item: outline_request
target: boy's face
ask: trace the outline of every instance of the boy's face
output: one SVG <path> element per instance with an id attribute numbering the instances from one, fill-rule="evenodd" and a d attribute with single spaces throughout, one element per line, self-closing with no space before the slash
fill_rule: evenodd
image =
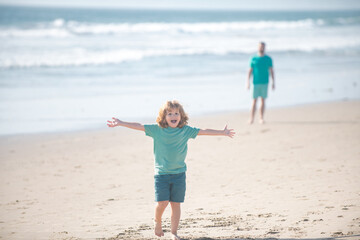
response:
<path id="1" fill-rule="evenodd" d="M 166 121 L 170 128 L 176 128 L 178 125 L 181 119 L 181 117 L 180 113 L 178 109 L 169 109 L 166 115 Z"/>

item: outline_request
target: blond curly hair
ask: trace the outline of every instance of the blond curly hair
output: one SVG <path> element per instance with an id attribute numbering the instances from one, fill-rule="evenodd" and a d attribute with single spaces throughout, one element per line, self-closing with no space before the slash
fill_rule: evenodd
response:
<path id="1" fill-rule="evenodd" d="M 156 121 L 162 128 L 166 128 L 169 126 L 167 122 L 166 121 L 166 116 L 169 111 L 169 110 L 173 110 L 175 109 L 179 111 L 181 119 L 178 125 L 179 128 L 181 128 L 188 124 L 188 117 L 184 110 L 182 105 L 177 101 L 173 100 L 174 101 L 167 101 L 160 109 L 159 114 Z"/>

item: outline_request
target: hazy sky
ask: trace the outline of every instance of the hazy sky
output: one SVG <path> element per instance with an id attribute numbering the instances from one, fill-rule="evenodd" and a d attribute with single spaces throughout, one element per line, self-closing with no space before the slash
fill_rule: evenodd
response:
<path id="1" fill-rule="evenodd" d="M 248 10 L 345 10 L 349 9 L 354 10 L 360 10 L 360 0 L 180 0 L 104 0 L 98 1 L 100 0 L 0 0 L 0 4 L 13 5 L 40 6 L 81 7 L 110 8 L 149 8 L 172 9 L 225 9 Z"/>

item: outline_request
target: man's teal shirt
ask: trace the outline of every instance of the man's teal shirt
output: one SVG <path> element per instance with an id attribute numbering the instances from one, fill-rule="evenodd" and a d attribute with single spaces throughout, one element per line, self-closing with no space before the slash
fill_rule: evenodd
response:
<path id="1" fill-rule="evenodd" d="M 253 84 L 268 84 L 269 80 L 269 68 L 273 66 L 272 61 L 272 59 L 268 56 L 266 55 L 262 56 L 256 55 L 252 57 L 250 61 L 250 66 L 253 70 Z"/>
<path id="2" fill-rule="evenodd" d="M 155 169 L 155 175 L 172 174 L 182 173 L 186 171 L 186 167 L 185 160 L 187 153 L 187 141 L 191 138 L 195 139 L 198 134 L 200 129 L 187 126 L 187 125 L 181 128 L 173 128 L 169 127 L 165 128 L 160 127 L 159 125 L 154 124 L 152 125 L 144 125 L 146 135 L 152 137 L 154 140 Z"/>

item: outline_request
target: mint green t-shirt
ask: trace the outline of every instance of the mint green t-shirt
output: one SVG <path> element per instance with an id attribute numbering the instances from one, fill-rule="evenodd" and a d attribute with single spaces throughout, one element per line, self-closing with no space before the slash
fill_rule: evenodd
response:
<path id="1" fill-rule="evenodd" d="M 152 125 L 144 125 L 145 129 L 145 134 L 153 138 L 154 140 L 155 169 L 155 175 L 172 174 L 182 173 L 186 171 L 186 167 L 185 160 L 187 153 L 187 141 L 191 138 L 195 139 L 198 134 L 200 129 L 187 126 L 187 125 L 181 128 L 170 128 L 172 127 L 163 128 L 158 125 L 154 124 Z"/>
<path id="2" fill-rule="evenodd" d="M 250 61 L 250 66 L 253 70 L 253 84 L 268 84 L 269 80 L 269 68 L 273 66 L 272 61 L 272 59 L 268 56 L 266 55 L 262 56 L 256 55 L 252 57 Z"/>

